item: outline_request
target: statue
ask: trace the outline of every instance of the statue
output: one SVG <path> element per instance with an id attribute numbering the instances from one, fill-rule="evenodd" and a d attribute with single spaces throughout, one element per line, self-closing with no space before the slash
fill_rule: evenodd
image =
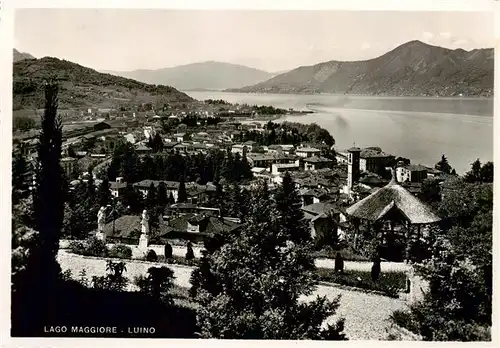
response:
<path id="1" fill-rule="evenodd" d="M 149 241 L 149 234 L 148 236 L 149 230 L 149 219 L 146 208 L 142 213 L 141 228 L 141 233 L 142 233 L 139 239 L 139 249 L 142 250 L 146 251 L 148 247 Z"/>
<path id="2" fill-rule="evenodd" d="M 146 234 L 146 236 L 149 232 L 149 219 L 148 214 L 146 209 L 144 209 L 142 215 L 141 226 L 141 230 L 142 234 Z"/>
<path id="3" fill-rule="evenodd" d="M 103 232 L 105 223 L 106 223 L 106 208 L 103 206 L 102 206 L 99 211 L 97 215 L 98 232 Z"/>

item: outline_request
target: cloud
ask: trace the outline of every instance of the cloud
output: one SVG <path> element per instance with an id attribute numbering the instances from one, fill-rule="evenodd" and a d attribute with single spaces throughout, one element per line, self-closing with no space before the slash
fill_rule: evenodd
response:
<path id="1" fill-rule="evenodd" d="M 423 40 L 427 42 L 431 41 L 434 37 L 434 34 L 430 32 L 423 32 L 422 35 Z"/>
<path id="2" fill-rule="evenodd" d="M 441 38 L 447 40 L 449 40 L 452 36 L 450 32 L 441 32 L 440 35 Z"/>
<path id="3" fill-rule="evenodd" d="M 362 44 L 360 48 L 362 50 L 366 50 L 370 48 L 371 47 L 370 43 L 365 42 L 363 43 Z"/>
<path id="4" fill-rule="evenodd" d="M 465 45 L 469 43 L 469 41 L 465 39 L 459 39 L 453 38 L 451 41 L 452 44 L 456 46 L 461 46 Z"/>

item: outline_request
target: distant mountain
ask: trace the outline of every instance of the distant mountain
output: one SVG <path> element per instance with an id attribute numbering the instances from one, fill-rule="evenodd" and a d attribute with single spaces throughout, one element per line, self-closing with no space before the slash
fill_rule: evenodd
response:
<path id="1" fill-rule="evenodd" d="M 130 78 L 147 83 L 158 84 L 167 84 L 181 90 L 221 90 L 229 88 L 238 88 L 258 83 L 271 78 L 273 74 L 260 70 L 241 65 L 219 62 L 210 61 L 154 70 L 114 71 L 104 71 L 111 74 Z"/>
<path id="2" fill-rule="evenodd" d="M 303 66 L 254 85 L 238 89 L 228 89 L 234 92 L 285 93 L 330 93 L 362 95 L 429 96 L 491 96 L 493 92 L 494 53 L 492 49 L 477 49 L 470 51 L 459 49 L 453 50 L 429 45 L 419 41 L 410 41 L 379 57 L 371 60 L 350 62 L 330 61 L 310 66 Z"/>
<path id="3" fill-rule="evenodd" d="M 13 61 L 15 62 L 26 59 L 35 59 L 35 57 L 28 53 L 23 53 L 14 48 L 13 51 Z"/>
<path id="4" fill-rule="evenodd" d="M 13 66 L 13 106 L 14 110 L 39 108 L 43 107 L 44 97 L 41 88 L 45 79 L 54 78 L 58 80 L 60 85 L 59 96 L 59 105 L 61 109 L 94 107 L 105 108 L 117 108 L 121 106 L 129 106 L 141 103 L 153 102 L 161 105 L 165 103 L 173 104 L 178 103 L 188 103 L 194 101 L 194 99 L 172 87 L 151 85 L 125 78 L 99 72 L 72 62 L 51 57 L 45 57 L 40 59 L 22 60 L 15 62 Z"/>

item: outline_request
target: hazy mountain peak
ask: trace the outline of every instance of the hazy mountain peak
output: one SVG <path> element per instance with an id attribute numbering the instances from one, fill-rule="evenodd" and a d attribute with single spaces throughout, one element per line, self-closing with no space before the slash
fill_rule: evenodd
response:
<path id="1" fill-rule="evenodd" d="M 13 61 L 16 62 L 25 59 L 35 59 L 35 57 L 28 53 L 24 53 L 20 52 L 15 48 L 13 50 Z"/>
<path id="2" fill-rule="evenodd" d="M 204 89 L 216 89 L 237 88 L 258 83 L 266 80 L 275 75 L 265 71 L 237 64 L 214 61 L 205 61 L 172 67 L 152 70 L 145 69 L 121 72 L 115 71 L 105 71 L 108 73 L 134 79 L 142 82 L 156 84 L 166 84 L 181 90 Z"/>

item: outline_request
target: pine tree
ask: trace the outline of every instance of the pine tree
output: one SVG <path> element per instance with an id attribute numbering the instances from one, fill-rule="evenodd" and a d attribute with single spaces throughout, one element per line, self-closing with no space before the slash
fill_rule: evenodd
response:
<path id="1" fill-rule="evenodd" d="M 112 200 L 112 196 L 110 190 L 110 184 L 108 180 L 104 179 L 100 185 L 97 193 L 98 197 L 99 207 L 105 206 L 104 207 L 110 204 Z"/>
<path id="2" fill-rule="evenodd" d="M 45 108 L 42 120 L 38 149 L 37 183 L 33 197 L 35 227 L 38 233 L 27 251 L 27 257 L 23 274 L 18 279 L 13 279 L 19 291 L 12 297 L 12 333 L 24 335 L 36 332 L 43 326 L 44 318 L 48 316 L 60 273 L 60 268 L 56 258 L 59 246 L 59 238 L 63 226 L 65 194 L 62 183 L 63 173 L 60 163 L 62 148 L 62 131 L 61 120 L 57 117 L 58 97 L 58 85 L 52 81 L 45 84 Z M 29 324 L 25 319 L 29 317 Z"/>
<path id="3" fill-rule="evenodd" d="M 441 159 L 435 166 L 436 169 L 441 171 L 447 174 L 450 174 L 452 170 L 452 169 L 445 155 L 443 154 Z"/>
<path id="4" fill-rule="evenodd" d="M 164 182 L 160 182 L 158 186 L 157 197 L 157 204 L 163 209 L 166 207 L 169 202 L 169 198 L 167 194 L 167 190 Z"/>
<path id="5" fill-rule="evenodd" d="M 178 195 L 177 203 L 186 203 L 187 201 L 187 193 L 184 178 L 182 177 L 179 184 Z"/>
<path id="6" fill-rule="evenodd" d="M 201 261 L 199 269 L 193 273 L 191 294 L 195 296 L 200 305 L 198 311 L 198 323 L 202 336 L 207 338 L 246 339 L 343 339 L 343 320 L 321 329 L 323 321 L 335 312 L 339 302 L 320 298 L 308 303 L 299 302 L 299 296 L 312 293 L 315 285 L 313 260 L 310 256 L 310 242 L 295 237 L 303 234 L 307 231 L 293 233 L 282 225 L 283 218 L 275 207 L 266 183 L 261 183 L 252 196 L 248 221 L 238 233 L 216 236 L 205 246 L 207 250 Z"/>
<path id="7" fill-rule="evenodd" d="M 157 199 L 156 188 L 154 184 L 155 183 L 151 183 L 146 197 L 145 204 L 146 209 L 150 210 L 156 206 L 157 204 Z"/>

